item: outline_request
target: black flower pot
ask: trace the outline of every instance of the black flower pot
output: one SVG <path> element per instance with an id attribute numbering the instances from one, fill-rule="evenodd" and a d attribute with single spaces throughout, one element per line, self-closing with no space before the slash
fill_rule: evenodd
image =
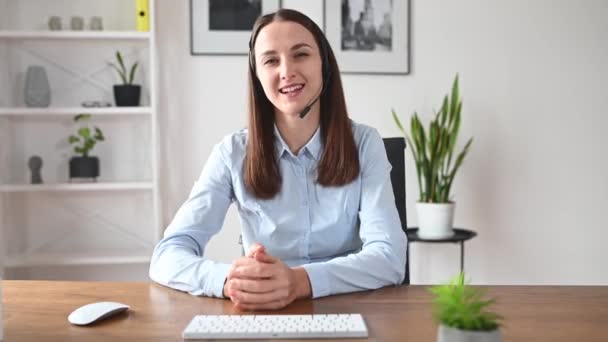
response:
<path id="1" fill-rule="evenodd" d="M 116 106 L 139 106 L 140 100 L 141 86 L 137 85 L 114 85 L 113 87 L 114 95 Z"/>
<path id="2" fill-rule="evenodd" d="M 91 179 L 96 180 L 97 177 L 99 177 L 99 159 L 96 157 L 72 157 L 69 162 L 69 171 L 70 179 Z"/>

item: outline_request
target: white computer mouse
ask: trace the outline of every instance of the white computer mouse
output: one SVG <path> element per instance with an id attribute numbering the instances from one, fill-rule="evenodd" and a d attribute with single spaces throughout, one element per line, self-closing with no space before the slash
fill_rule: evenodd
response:
<path id="1" fill-rule="evenodd" d="M 82 306 L 71 312 L 68 318 L 69 322 L 76 325 L 87 325 L 98 321 L 129 309 L 129 306 L 118 302 L 95 302 Z"/>

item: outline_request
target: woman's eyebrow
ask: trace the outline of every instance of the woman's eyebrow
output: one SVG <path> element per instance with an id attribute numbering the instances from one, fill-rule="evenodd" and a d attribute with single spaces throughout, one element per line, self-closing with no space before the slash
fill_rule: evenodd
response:
<path id="1" fill-rule="evenodd" d="M 301 47 L 305 47 L 312 48 L 309 44 L 304 43 L 300 43 L 295 45 L 291 48 L 291 50 L 295 50 L 301 48 Z"/>
<path id="2" fill-rule="evenodd" d="M 292 46 L 290 50 L 296 50 L 303 47 L 307 47 L 312 49 L 312 48 L 309 44 L 305 43 L 300 43 L 293 46 Z M 264 56 L 277 54 L 276 50 L 268 50 L 263 52 L 258 56 L 262 57 Z"/>

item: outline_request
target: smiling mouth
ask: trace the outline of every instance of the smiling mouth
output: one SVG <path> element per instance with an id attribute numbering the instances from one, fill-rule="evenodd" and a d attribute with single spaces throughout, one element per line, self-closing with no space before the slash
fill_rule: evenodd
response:
<path id="1" fill-rule="evenodd" d="M 303 89 L 305 85 L 303 84 L 296 84 L 281 88 L 279 90 L 280 93 L 288 95 L 293 95 L 297 94 Z"/>

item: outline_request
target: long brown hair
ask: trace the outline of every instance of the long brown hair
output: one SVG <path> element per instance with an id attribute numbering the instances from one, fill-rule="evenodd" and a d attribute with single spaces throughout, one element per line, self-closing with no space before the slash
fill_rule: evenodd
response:
<path id="1" fill-rule="evenodd" d="M 257 198 L 268 199 L 274 197 L 280 190 L 282 181 L 275 148 L 274 121 L 274 107 L 265 95 L 261 84 L 255 73 L 255 59 L 254 46 L 258 34 L 263 27 L 275 21 L 290 21 L 300 24 L 312 33 L 319 48 L 323 64 L 323 93 L 320 99 L 320 131 L 323 144 L 323 151 L 317 167 L 317 182 L 324 186 L 341 186 L 352 182 L 359 175 L 360 169 L 357 147 L 353 137 L 351 124 L 347 112 L 339 70 L 334 54 L 322 31 L 311 19 L 298 11 L 287 9 L 281 9 L 276 12 L 259 17 L 254 24 L 249 45 L 249 110 L 247 151 L 243 168 L 245 185 Z"/>

